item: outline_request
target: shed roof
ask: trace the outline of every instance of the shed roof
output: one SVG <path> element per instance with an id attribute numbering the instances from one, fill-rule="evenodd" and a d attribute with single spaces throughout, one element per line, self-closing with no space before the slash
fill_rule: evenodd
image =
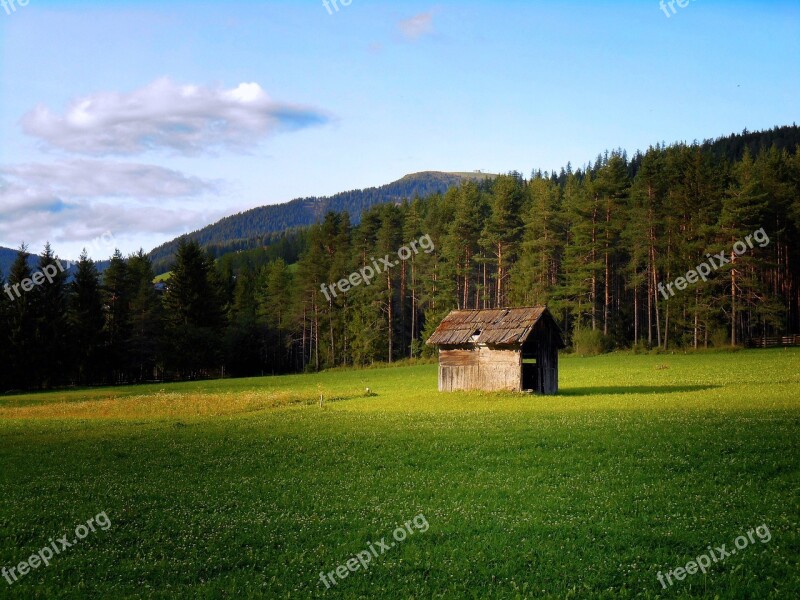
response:
<path id="1" fill-rule="evenodd" d="M 510 345 L 524 343 L 537 323 L 546 315 L 558 331 L 556 323 L 545 306 L 536 307 L 453 311 L 445 318 L 426 343 L 430 345 L 452 345 L 475 344 Z"/>

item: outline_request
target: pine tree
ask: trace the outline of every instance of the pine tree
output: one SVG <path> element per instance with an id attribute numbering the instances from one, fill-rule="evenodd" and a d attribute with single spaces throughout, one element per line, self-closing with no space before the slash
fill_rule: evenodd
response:
<path id="1" fill-rule="evenodd" d="M 630 183 L 627 173 L 627 163 L 620 153 L 615 152 L 598 171 L 594 185 L 594 193 L 601 210 L 598 232 L 602 242 L 603 278 L 603 334 L 608 336 L 614 326 L 615 306 L 620 306 L 624 286 L 618 276 L 617 265 L 623 258 L 619 249 L 619 239 L 624 223 L 623 215 L 627 210 Z M 619 332 L 615 332 L 619 338 Z"/>
<path id="2" fill-rule="evenodd" d="M 39 258 L 35 278 L 40 274 L 45 275 L 42 282 L 30 293 L 36 305 L 36 342 L 39 348 L 40 361 L 38 365 L 39 380 L 41 385 L 46 388 L 58 384 L 62 384 L 68 381 L 66 360 L 67 354 L 67 288 L 65 266 L 57 259 L 48 242 Z"/>
<path id="3" fill-rule="evenodd" d="M 468 309 L 474 300 L 472 295 L 475 266 L 474 258 L 478 250 L 477 240 L 482 227 L 481 200 L 481 195 L 477 185 L 471 181 L 467 181 L 458 188 L 454 188 L 446 196 L 455 206 L 453 221 L 448 228 L 443 241 L 443 254 L 454 267 L 456 279 L 457 303 L 459 308 Z"/>
<path id="4" fill-rule="evenodd" d="M 419 337 L 419 321 L 420 317 L 419 302 L 418 261 L 417 253 L 413 253 L 405 266 L 407 276 L 403 279 L 407 282 L 408 300 L 408 310 L 409 336 L 410 342 L 408 350 L 411 358 L 419 356 L 422 350 L 422 343 Z M 413 240 L 418 240 L 422 235 L 422 219 L 421 210 L 422 202 L 417 198 L 408 206 L 405 216 L 403 227 L 403 238 L 408 243 Z M 406 289 L 401 291 L 401 309 L 406 315 Z"/>
<path id="5" fill-rule="evenodd" d="M 295 303 L 296 319 L 300 323 L 301 361 L 304 371 L 310 364 L 317 372 L 322 366 L 320 351 L 323 310 L 327 311 L 329 301 L 324 294 L 332 298 L 338 295 L 337 291 L 328 287 L 328 278 L 330 270 L 329 256 L 324 249 L 322 228 L 317 224 L 310 229 L 309 247 L 298 263 L 296 282 L 297 299 Z M 322 292 L 324 284 L 326 291 Z"/>
<path id="6" fill-rule="evenodd" d="M 11 354 L 13 350 L 11 346 L 10 331 L 10 318 L 11 304 L 13 301 L 13 291 L 6 287 L 6 281 L 1 269 L 0 272 L 0 394 L 9 388 L 7 387 L 10 381 Z"/>
<path id="7" fill-rule="evenodd" d="M 265 336 L 263 350 L 268 370 L 272 373 L 281 372 L 292 368 L 292 362 L 287 353 L 292 349 L 288 333 L 291 327 L 292 306 L 291 308 L 293 282 L 288 268 L 284 260 L 280 258 L 262 269 L 258 284 L 257 296 L 259 321 L 265 329 Z"/>
<path id="8" fill-rule="evenodd" d="M 223 325 L 225 303 L 221 278 L 217 272 L 212 258 L 194 241 L 182 241 L 179 245 L 167 292 L 164 297 L 165 314 L 169 344 L 168 362 L 186 377 L 194 378 L 207 373 L 209 369 L 220 364 L 222 354 L 219 342 Z"/>
<path id="9" fill-rule="evenodd" d="M 26 244 L 22 244 L 10 269 L 7 285 L 10 292 L 7 314 L 9 346 L 14 350 L 9 353 L 8 386 L 13 389 L 30 389 L 38 386 L 38 365 L 42 359 L 36 337 L 36 333 L 38 317 L 36 308 L 38 304 L 23 287 L 23 282 L 30 280 L 32 274 L 28 263 L 29 255 Z"/>
<path id="10" fill-rule="evenodd" d="M 257 375 L 262 369 L 262 340 L 264 332 L 257 319 L 258 307 L 258 301 L 256 296 L 257 282 L 257 277 L 251 268 L 244 268 L 236 277 L 233 300 L 229 312 L 229 320 L 225 338 L 226 344 L 226 366 L 229 374 L 235 377 L 240 376 Z"/>
<path id="11" fill-rule="evenodd" d="M 563 282 L 558 295 L 567 306 L 572 326 L 578 328 L 589 325 L 593 331 L 597 329 L 597 309 L 599 281 L 602 273 L 603 265 L 602 259 L 603 241 L 599 232 L 602 207 L 597 196 L 594 192 L 591 176 L 588 172 L 582 180 L 576 174 L 569 178 L 564 193 L 564 208 L 567 225 L 567 239 L 564 254 Z"/>
<path id="12" fill-rule="evenodd" d="M 70 353 L 76 382 L 81 385 L 97 383 L 101 380 L 102 366 L 101 356 L 103 344 L 104 315 L 99 274 L 95 265 L 84 249 L 81 255 L 73 280 L 70 285 L 68 318 L 70 335 Z"/>
<path id="13" fill-rule="evenodd" d="M 111 373 L 111 383 L 120 383 L 127 380 L 127 371 L 129 364 L 129 356 L 127 344 L 130 334 L 130 306 L 131 294 L 130 277 L 127 263 L 118 248 L 112 256 L 108 267 L 103 273 L 103 301 L 105 309 L 105 339 L 108 347 L 104 353 L 106 370 Z"/>
<path id="14" fill-rule="evenodd" d="M 456 277 L 454 265 L 448 261 L 441 250 L 449 225 L 453 221 L 455 206 L 446 202 L 440 193 L 428 199 L 422 227 L 423 233 L 431 238 L 434 250 L 428 253 L 421 253 L 415 258 L 419 276 L 419 305 L 422 312 L 421 330 L 423 343 L 429 337 L 447 313 L 457 307 L 456 296 Z M 422 354 L 428 356 L 434 353 L 435 349 L 428 346 L 421 346 Z"/>
<path id="15" fill-rule="evenodd" d="M 520 215 L 523 196 L 523 180 L 516 172 L 508 175 L 498 177 L 494 183 L 491 205 L 491 213 L 484 227 L 480 241 L 481 245 L 492 255 L 496 267 L 494 276 L 495 282 L 494 307 L 500 307 L 507 303 L 506 281 L 508 277 L 508 271 L 513 261 L 522 226 Z"/>
<path id="16" fill-rule="evenodd" d="M 397 281 L 398 273 L 397 269 L 390 268 L 381 262 L 387 260 L 396 264 L 398 261 L 397 252 L 402 243 L 402 225 L 400 211 L 393 205 L 384 205 L 381 211 L 381 224 L 376 237 L 375 253 L 381 272 L 378 276 L 382 290 L 378 297 L 380 302 L 379 306 L 384 317 L 381 329 L 386 337 L 385 348 L 381 355 L 386 357 L 389 363 L 393 362 L 396 349 L 395 345 L 397 322 L 396 318 L 398 287 Z"/>
<path id="17" fill-rule="evenodd" d="M 733 167 L 733 181 L 723 201 L 719 224 L 721 230 L 723 243 L 727 242 L 727 249 L 733 247 L 762 226 L 767 209 L 767 195 L 758 177 L 752 157 L 746 147 L 742 160 Z M 735 346 L 743 340 L 740 334 L 747 326 L 747 311 L 761 293 L 760 286 L 754 275 L 753 256 L 746 253 L 739 255 L 729 250 L 730 264 L 725 267 L 728 272 L 730 280 L 730 318 L 731 344 Z"/>
<path id="18" fill-rule="evenodd" d="M 561 199 L 559 187 L 552 180 L 539 176 L 530 182 L 527 188 L 528 198 L 525 208 L 523 222 L 523 233 L 519 258 L 511 272 L 511 298 L 515 304 L 528 306 L 548 304 L 558 281 L 562 249 Z"/>
<path id="19" fill-rule="evenodd" d="M 141 249 L 127 260 L 129 276 L 130 288 L 129 320 L 130 324 L 127 345 L 132 379 L 140 382 L 156 376 L 159 369 L 163 369 L 162 349 L 163 307 L 153 285 L 154 275 L 151 259 Z"/>

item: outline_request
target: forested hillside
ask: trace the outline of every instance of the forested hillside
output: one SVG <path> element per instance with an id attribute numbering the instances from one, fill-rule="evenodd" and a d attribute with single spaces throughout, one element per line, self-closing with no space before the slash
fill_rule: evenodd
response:
<path id="1" fill-rule="evenodd" d="M 287 203 L 260 207 L 225 218 L 216 223 L 165 244 L 153 250 L 150 254 L 157 272 L 166 270 L 166 264 L 173 258 L 180 240 L 194 240 L 204 247 L 237 250 L 256 247 L 267 244 L 276 237 L 271 235 L 318 223 L 327 212 L 348 212 L 357 219 L 363 211 L 379 204 L 417 197 L 426 197 L 437 192 L 442 193 L 467 178 L 483 179 L 488 176 L 479 173 L 465 174 L 434 172 L 423 172 L 406 176 L 388 185 L 339 193 L 329 197 L 312 197 L 296 199 Z"/>
<path id="2" fill-rule="evenodd" d="M 718 153 L 721 143 L 657 146 L 629 158 L 622 152 L 609 152 L 584 169 L 533 173 L 528 180 L 516 172 L 484 181 L 469 181 L 426 198 L 372 206 L 354 225 L 348 213 L 327 213 L 319 225 L 284 236 L 245 260 L 215 259 L 194 241 L 180 243 L 168 288 L 162 295 L 152 288 L 152 261 L 142 253 L 127 259 L 118 253 L 101 278 L 92 262 L 83 258 L 70 285 L 61 276 L 16 298 L 0 295 L 0 388 L 196 377 L 222 373 L 236 375 L 286 372 L 396 360 L 429 352 L 423 341 L 450 309 L 548 304 L 571 342 L 589 343 L 598 348 L 685 349 L 744 344 L 754 336 L 800 333 L 800 157 L 797 146 L 760 146 L 754 154 L 746 136 L 722 140 L 734 160 Z M 27 261 L 19 255 L 7 280 L 13 286 L 32 275 Z M 40 271 L 54 260 L 49 251 L 38 261 Z M 797 128 L 787 128 L 786 136 L 797 135 Z"/>
<path id="3" fill-rule="evenodd" d="M 17 257 L 19 249 L 13 249 L 2 247 L 0 247 L 0 276 L 5 273 L 8 273 Z M 109 263 L 108 260 L 96 261 L 96 266 L 101 274 L 107 267 Z M 32 268 L 35 267 L 37 261 L 35 256 L 31 256 L 29 259 L 29 263 Z M 66 269 L 72 262 L 76 262 L 77 261 L 68 261 L 63 263 Z"/>
<path id="4" fill-rule="evenodd" d="M 0 273 L 7 273 L 12 265 L 18 251 L 8 248 L 0 247 Z"/>

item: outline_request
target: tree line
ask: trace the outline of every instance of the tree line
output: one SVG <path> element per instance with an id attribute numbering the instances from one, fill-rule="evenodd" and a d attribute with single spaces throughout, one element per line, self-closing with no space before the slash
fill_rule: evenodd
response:
<path id="1" fill-rule="evenodd" d="M 289 250 L 300 258 L 293 262 L 265 251 L 228 254 L 216 260 L 194 240 L 180 242 L 171 277 L 163 291 L 153 286 L 152 260 L 142 252 L 125 258 L 117 251 L 102 276 L 84 253 L 70 282 L 63 273 L 16 299 L 0 297 L 0 389 L 38 388 L 70 384 L 115 383 L 228 375 L 239 376 L 292 372 L 393 361 L 432 353 L 423 343 L 449 310 L 547 304 L 571 343 L 588 340 L 601 348 L 680 349 L 743 344 L 755 336 L 796 333 L 800 324 L 800 158 L 797 149 L 762 148 L 754 156 L 746 145 L 739 159 L 723 158 L 704 145 L 656 146 L 629 159 L 621 150 L 604 154 L 591 165 L 574 171 L 569 165 L 557 173 L 535 171 L 528 179 L 516 172 L 481 181 L 466 181 L 442 194 L 370 207 L 354 225 L 347 212 L 331 213 L 296 237 Z M 436 250 L 412 255 L 366 284 L 335 296 L 323 294 L 322 285 L 336 282 L 428 234 Z M 724 250 L 730 260 L 711 275 L 671 295 L 659 290 Z M 734 244 L 763 228 L 770 241 L 734 257 Z M 32 275 L 23 247 L 6 280 L 14 285 Z M 48 245 L 39 259 L 39 270 L 57 260 Z"/>

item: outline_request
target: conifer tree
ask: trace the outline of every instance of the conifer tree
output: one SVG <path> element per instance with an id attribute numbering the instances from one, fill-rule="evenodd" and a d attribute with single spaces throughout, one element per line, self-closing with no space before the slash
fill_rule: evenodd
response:
<path id="1" fill-rule="evenodd" d="M 523 232 L 519 259 L 513 267 L 511 277 L 511 297 L 513 302 L 520 305 L 548 305 L 558 281 L 562 249 L 561 194 L 557 184 L 548 178 L 538 176 L 530 182 L 527 188 L 528 200 L 525 206 L 523 221 Z"/>
<path id="2" fill-rule="evenodd" d="M 30 292 L 36 307 L 36 342 L 39 349 L 38 377 L 40 384 L 47 387 L 68 382 L 68 375 L 66 367 L 67 349 L 67 311 L 68 305 L 66 267 L 56 256 L 48 242 L 38 260 L 37 273 L 33 276 L 44 275 L 43 281 Z"/>
<path id="3" fill-rule="evenodd" d="M 760 181 L 749 149 L 746 148 L 742 160 L 734 166 L 732 183 L 723 200 L 719 224 L 723 241 L 729 249 L 762 226 L 767 208 L 767 195 Z M 735 346 L 742 340 L 740 333 L 748 327 L 746 310 L 752 306 L 761 290 L 759 283 L 753 275 L 753 256 L 746 253 L 739 255 L 729 250 L 731 262 L 725 267 L 729 274 L 730 290 L 729 314 L 730 318 L 731 344 Z"/>
<path id="4" fill-rule="evenodd" d="M 129 363 L 129 358 L 127 342 L 130 335 L 130 307 L 131 293 L 130 276 L 127 262 L 117 248 L 112 256 L 108 267 L 103 273 L 103 302 L 105 309 L 105 339 L 107 346 L 106 350 L 103 354 L 107 371 L 111 373 L 111 383 L 119 383 L 126 380 Z"/>
<path id="5" fill-rule="evenodd" d="M 127 346 L 131 371 L 130 376 L 135 381 L 144 381 L 158 375 L 157 370 L 163 369 L 162 343 L 163 313 L 161 301 L 153 287 L 154 275 L 151 259 L 141 250 L 129 257 L 128 266 L 130 289 L 129 322 Z"/>
<path id="6" fill-rule="evenodd" d="M 100 382 L 102 375 L 102 358 L 104 315 L 99 272 L 84 248 L 76 268 L 73 280 L 70 285 L 68 318 L 70 334 L 69 344 L 70 348 L 71 365 L 74 370 L 75 381 L 80 385 Z"/>
<path id="7" fill-rule="evenodd" d="M 401 292 L 401 309 L 406 315 L 406 300 L 408 300 L 408 325 L 410 342 L 408 346 L 409 357 L 413 358 L 420 355 L 422 348 L 419 332 L 419 292 L 418 269 L 418 255 L 414 253 L 404 266 L 404 281 L 408 283 Z M 422 235 L 422 218 L 421 209 L 422 203 L 419 198 L 415 198 L 407 208 L 403 226 L 403 237 L 407 244 L 413 240 L 418 240 Z"/>
<path id="8" fill-rule="evenodd" d="M 1 269 L 0 272 L 0 394 L 5 391 L 10 381 L 11 353 L 13 351 L 9 334 L 10 326 L 9 320 L 10 318 L 11 302 L 13 302 L 13 291 L 9 289 L 6 293 L 6 281 Z"/>
<path id="9" fill-rule="evenodd" d="M 475 182 L 469 181 L 448 193 L 446 197 L 454 204 L 454 217 L 448 228 L 443 242 L 444 246 L 442 250 L 447 259 L 453 264 L 456 278 L 457 304 L 459 308 L 468 309 L 474 301 L 472 293 L 474 287 L 473 282 L 475 267 L 474 257 L 478 251 L 477 239 L 482 227 L 481 196 L 478 186 Z"/>
<path id="10" fill-rule="evenodd" d="M 264 328 L 265 334 L 263 352 L 266 362 L 267 373 L 279 373 L 292 368 L 292 363 L 290 355 L 291 345 L 288 334 L 291 328 L 292 303 L 292 290 L 293 284 L 290 272 L 284 260 L 280 258 L 262 269 L 258 283 L 257 299 L 258 305 L 257 313 L 259 322 Z"/>
<path id="11" fill-rule="evenodd" d="M 224 315 L 224 296 L 221 279 L 215 269 L 213 259 L 194 241 L 182 241 L 177 251 L 175 263 L 164 300 L 169 346 L 168 360 L 182 375 L 194 378 L 207 373 L 209 369 L 221 364 L 222 354 L 220 341 Z"/>
<path id="12" fill-rule="evenodd" d="M 491 213 L 484 227 L 481 237 L 480 243 L 491 254 L 495 264 L 495 292 L 493 306 L 498 307 L 505 305 L 507 299 L 506 284 L 509 269 L 513 262 L 517 245 L 522 227 L 520 215 L 523 197 L 523 184 L 521 176 L 517 173 L 510 174 L 498 177 L 494 184 L 491 205 Z"/>
<path id="13" fill-rule="evenodd" d="M 603 243 L 599 231 L 602 206 L 593 189 L 593 182 L 590 174 L 586 173 L 582 179 L 574 175 L 569 178 L 564 193 L 564 207 L 567 224 L 567 241 L 565 249 L 562 287 L 558 295 L 570 306 L 571 326 L 577 328 L 589 325 L 592 330 L 597 330 L 597 314 L 598 292 L 603 265 L 602 259 Z"/>
<path id="14" fill-rule="evenodd" d="M 7 334 L 10 346 L 13 350 L 9 355 L 9 389 L 30 389 L 39 385 L 38 374 L 38 363 L 42 360 L 36 338 L 36 332 L 38 316 L 37 311 L 38 304 L 30 294 L 22 288 L 23 283 L 31 278 L 32 273 L 28 261 L 30 255 L 27 251 L 27 247 L 23 242 L 10 269 L 7 283 L 13 297 L 7 307 L 8 330 Z"/>

